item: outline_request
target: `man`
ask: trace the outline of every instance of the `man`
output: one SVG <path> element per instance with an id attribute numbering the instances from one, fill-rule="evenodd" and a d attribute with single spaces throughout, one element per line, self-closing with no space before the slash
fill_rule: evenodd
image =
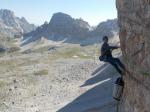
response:
<path id="1" fill-rule="evenodd" d="M 108 41 L 108 37 L 106 36 L 103 37 L 103 42 L 104 42 L 101 48 L 101 56 L 99 57 L 100 61 L 108 62 L 109 63 L 114 67 L 115 67 L 116 71 L 117 70 L 122 76 L 124 71 L 125 71 L 125 67 L 124 66 L 118 58 L 115 58 L 113 57 L 111 51 L 112 53 L 112 50 L 120 48 L 121 47 L 115 46 L 109 46 Z"/>

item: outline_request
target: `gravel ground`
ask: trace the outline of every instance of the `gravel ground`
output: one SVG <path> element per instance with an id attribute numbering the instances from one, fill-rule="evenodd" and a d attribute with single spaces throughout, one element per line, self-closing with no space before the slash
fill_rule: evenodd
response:
<path id="1" fill-rule="evenodd" d="M 79 87 L 84 83 L 84 81 L 90 78 L 93 71 L 97 66 L 97 63 L 94 63 L 93 60 L 87 59 L 86 60 L 82 59 L 61 59 L 49 64 L 41 64 L 39 63 L 33 66 L 33 65 L 22 66 L 18 67 L 18 72 L 14 72 L 14 74 L 10 76 L 10 72 L 9 72 L 5 74 L 1 74 L 1 80 L 7 82 L 6 86 L 1 87 L 0 96 L 0 112 L 55 112 L 59 109 L 63 107 L 67 104 L 86 91 L 92 87 L 82 89 L 82 88 Z M 47 75 L 37 75 L 32 74 L 33 71 L 41 68 L 45 68 L 49 71 Z"/>
<path id="2" fill-rule="evenodd" d="M 100 64 L 98 60 L 89 59 L 89 58 L 82 59 L 75 55 L 74 57 L 68 58 L 61 58 L 54 60 L 52 60 L 56 58 L 51 58 L 52 53 L 44 52 L 31 52 L 33 53 L 26 54 L 16 53 L 0 58 L 0 112 L 55 112 L 60 110 L 73 101 L 77 98 L 85 94 L 95 86 L 91 85 L 85 87 L 81 87 L 87 80 L 91 78 L 94 71 L 98 66 Z M 94 111 L 89 109 L 88 112 L 93 112 L 98 109 L 95 106 Z M 92 51 L 93 47 L 92 48 L 88 47 L 86 51 Z M 108 89 L 109 94 L 107 95 L 111 96 L 111 89 Z M 99 91 L 105 89 L 105 85 L 103 88 L 100 87 Z M 60 51 L 65 50 L 66 52 L 66 48 L 61 48 Z M 109 74 L 113 73 L 111 69 L 107 69 L 110 71 Z M 82 112 L 80 111 L 67 111 L 70 112 Z M 86 53 L 89 54 L 93 55 L 93 51 L 92 53 Z M 96 56 L 95 59 L 99 59 Z M 98 95 L 95 92 L 94 95 Z M 94 96 L 90 98 L 96 98 Z M 81 106 L 80 103 L 78 109 Z M 61 112 L 67 112 L 66 110 Z M 96 99 L 92 101 L 97 101 Z M 110 111 L 105 111 L 108 112 Z"/>

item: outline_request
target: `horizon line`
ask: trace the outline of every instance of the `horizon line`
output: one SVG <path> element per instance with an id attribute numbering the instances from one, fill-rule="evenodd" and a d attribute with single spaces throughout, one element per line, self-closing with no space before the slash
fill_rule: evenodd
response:
<path id="1" fill-rule="evenodd" d="M 51 20 L 54 14 L 61 13 L 68 15 L 72 18 L 75 19 L 81 19 L 86 22 L 88 22 L 88 23 L 91 27 L 95 27 L 99 25 L 100 23 L 105 22 L 111 20 L 117 19 L 117 17 L 111 18 L 109 18 L 102 20 L 96 24 L 92 24 L 88 21 L 86 20 L 82 17 L 74 17 L 71 15 L 67 13 L 59 11 L 55 12 L 51 14 L 52 16 L 51 15 L 50 20 L 45 20 L 41 23 L 35 23 L 29 19 L 27 18 L 29 17 L 21 16 L 17 15 L 15 11 L 11 9 L 7 8 L 1 8 L 0 10 L 7 10 L 13 12 L 15 17 L 24 18 L 28 21 L 26 22 L 29 22 L 29 24 L 33 24 L 38 27 L 39 26 L 43 25 L 46 21 L 47 22 L 49 23 Z"/>

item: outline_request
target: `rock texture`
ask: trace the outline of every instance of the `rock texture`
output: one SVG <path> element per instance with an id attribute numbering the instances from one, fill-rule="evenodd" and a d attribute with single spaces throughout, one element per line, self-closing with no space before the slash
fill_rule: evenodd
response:
<path id="1" fill-rule="evenodd" d="M 0 12 L 0 34 L 2 34 L 6 36 L 14 36 L 15 34 L 22 33 L 26 33 L 30 32 L 36 28 L 35 25 L 31 24 L 30 25 L 24 17 L 21 18 L 17 17 L 16 17 L 13 11 L 5 9 L 1 9 Z"/>
<path id="2" fill-rule="evenodd" d="M 150 0 L 117 0 L 116 4 L 117 6 L 118 11 L 118 15 L 120 30 L 120 37 L 123 54 L 124 59 L 127 67 L 130 72 L 130 73 L 126 74 L 125 79 L 125 88 L 122 101 L 121 104 L 120 112 L 149 112 L 150 110 L 150 59 L 150 34 L 149 36 L 150 28 Z"/>
<path id="3" fill-rule="evenodd" d="M 53 15 L 49 23 L 47 22 L 46 22 L 41 26 L 36 29 L 36 30 L 31 32 L 24 35 L 24 39 L 28 39 L 28 42 L 26 43 L 32 42 L 36 40 L 41 39 L 41 37 L 44 37 L 51 40 L 56 41 L 60 41 L 64 40 L 64 42 L 71 43 L 83 43 L 87 44 L 92 43 L 99 42 L 100 39 L 101 41 L 101 36 L 105 35 L 112 36 L 113 34 L 113 32 L 118 32 L 118 27 L 117 20 L 109 20 L 105 22 L 99 24 L 96 28 L 92 28 L 87 22 L 80 18 L 78 19 L 73 18 L 69 15 L 64 13 L 59 12 L 54 14 Z M 85 42 L 82 42 L 83 41 Z"/>

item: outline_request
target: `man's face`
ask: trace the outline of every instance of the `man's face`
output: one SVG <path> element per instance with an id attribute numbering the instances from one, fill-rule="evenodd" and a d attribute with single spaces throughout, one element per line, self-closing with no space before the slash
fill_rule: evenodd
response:
<path id="1" fill-rule="evenodd" d="M 104 40 L 105 43 L 108 43 L 108 39 L 106 37 Z"/>

